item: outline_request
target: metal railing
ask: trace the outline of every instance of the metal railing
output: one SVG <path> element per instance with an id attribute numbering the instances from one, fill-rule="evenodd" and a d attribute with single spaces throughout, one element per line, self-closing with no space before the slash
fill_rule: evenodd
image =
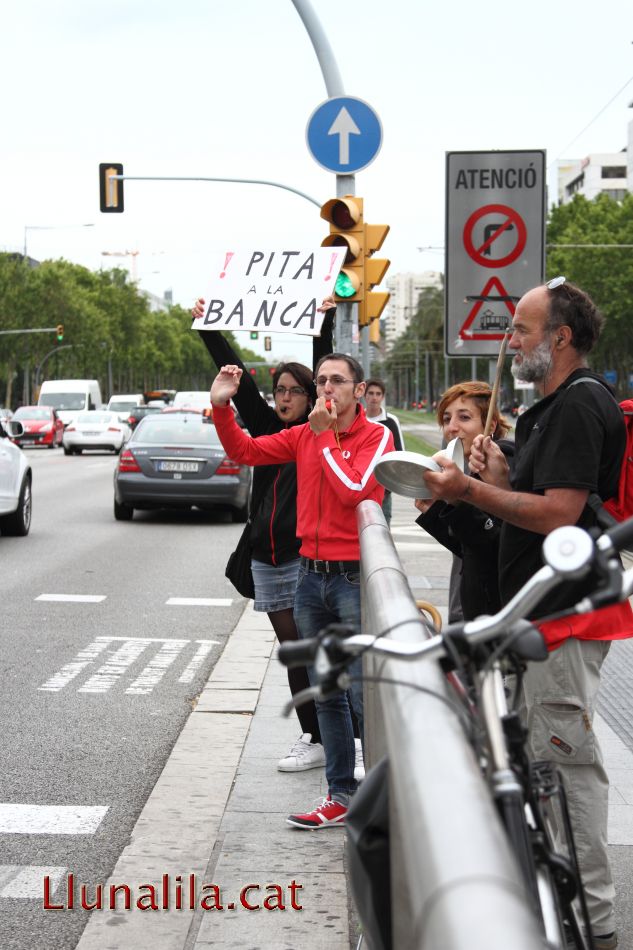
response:
<path id="1" fill-rule="evenodd" d="M 368 767 L 387 754 L 390 762 L 390 831 L 393 944 L 399 950 L 534 950 L 543 946 L 520 875 L 474 753 L 455 714 L 434 695 L 403 685 L 365 683 L 365 753 Z M 412 642 L 430 635 L 417 609 L 379 504 L 366 500 L 356 509 L 361 551 L 363 631 L 375 635 L 391 629 L 395 638 Z M 364 655 L 364 673 L 412 683 L 430 692 L 448 695 L 450 688 L 436 663 L 408 663 Z"/>

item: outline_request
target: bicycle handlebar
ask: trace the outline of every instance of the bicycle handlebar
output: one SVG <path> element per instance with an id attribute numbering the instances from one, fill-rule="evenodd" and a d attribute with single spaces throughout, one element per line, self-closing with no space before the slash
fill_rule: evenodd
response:
<path id="1" fill-rule="evenodd" d="M 415 643 L 381 639 L 373 635 L 355 634 L 342 638 L 333 634 L 331 628 L 312 638 L 282 644 L 279 649 L 279 660 L 288 667 L 306 665 L 315 661 L 326 670 L 331 670 L 333 665 L 329 655 L 335 642 L 338 662 L 342 653 L 352 657 L 367 650 L 408 660 L 446 656 L 444 638 L 460 636 L 473 645 L 485 642 L 502 634 L 515 633 L 517 625 L 548 592 L 566 580 L 584 578 L 595 566 L 601 566 L 608 579 L 607 587 L 587 597 L 573 607 L 570 613 L 583 613 L 627 599 L 633 591 L 633 569 L 624 571 L 615 553 L 633 543 L 633 517 L 602 534 L 595 543 L 585 530 L 571 526 L 558 528 L 546 537 L 543 547 L 543 555 L 546 563 L 514 596 L 496 615 L 481 616 L 472 621 L 449 625 L 442 635 L 433 636 L 421 643 Z"/>

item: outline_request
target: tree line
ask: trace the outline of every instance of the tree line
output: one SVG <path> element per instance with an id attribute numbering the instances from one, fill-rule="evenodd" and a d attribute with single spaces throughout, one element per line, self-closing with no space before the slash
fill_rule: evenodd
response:
<path id="1" fill-rule="evenodd" d="M 120 268 L 94 271 L 63 260 L 46 261 L 36 266 L 19 254 L 0 254 L 0 330 L 64 326 L 64 342 L 56 345 L 54 332 L 0 336 L 0 404 L 13 408 L 26 397 L 33 398 L 36 378 L 98 378 L 104 395 L 114 392 L 140 392 L 152 389 L 207 389 L 213 368 L 206 350 L 191 328 L 190 312 L 177 305 L 155 313 L 148 299 Z M 592 370 L 616 372 L 619 398 L 630 394 L 629 379 L 633 365 L 633 194 L 618 202 L 602 194 L 592 201 L 578 195 L 568 204 L 551 208 L 547 224 L 547 279 L 562 274 L 589 292 L 607 319 L 600 342 L 589 359 Z M 373 367 L 388 375 L 390 402 L 401 405 L 424 397 L 434 401 L 447 385 L 473 376 L 472 360 L 444 357 L 444 288 L 428 288 L 420 294 L 417 310 L 404 333 L 395 342 L 382 365 Z M 271 386 L 269 369 L 257 368 L 258 386 L 267 392 Z M 245 362 L 261 362 L 261 357 L 231 340 Z M 478 375 L 487 373 L 490 360 L 474 364 Z M 511 393 L 512 380 L 507 367 L 503 383 Z"/>
<path id="2" fill-rule="evenodd" d="M 548 217 L 546 235 L 546 280 L 562 275 L 588 292 L 606 318 L 603 333 L 588 361 L 591 368 L 600 373 L 615 372 L 617 381 L 615 385 L 619 398 L 628 397 L 633 389 L 629 383 L 633 370 L 633 193 L 618 202 L 603 194 L 592 200 L 577 195 L 569 204 L 552 207 Z M 471 359 L 451 358 L 447 361 L 444 355 L 444 287 L 425 289 L 420 295 L 417 308 L 405 332 L 398 337 L 385 359 L 384 367 L 389 383 L 389 391 L 393 404 L 415 401 L 415 379 L 417 375 L 422 397 L 430 393 L 432 402 L 450 384 L 473 377 Z M 507 359 L 503 380 L 505 392 L 512 393 L 513 383 Z M 489 359 L 479 358 L 476 365 L 481 378 L 487 379 Z"/>
<path id="3" fill-rule="evenodd" d="M 190 330 L 192 319 L 189 311 L 179 306 L 167 306 L 164 311 L 153 311 L 149 300 L 120 268 L 95 272 L 64 260 L 45 261 L 37 265 L 20 254 L 0 254 L 0 330 L 25 330 L 64 325 L 63 341 L 56 343 L 56 332 L 0 335 L 0 405 L 11 407 L 36 398 L 36 382 L 48 378 L 97 378 L 105 399 L 110 395 L 110 380 L 113 392 L 144 392 L 157 389 L 203 390 L 208 388 L 215 369 L 197 334 Z M 233 344 L 246 363 L 262 360 L 251 351 L 240 347 L 231 336 Z M 270 373 L 258 368 L 261 388 L 270 388 Z"/>

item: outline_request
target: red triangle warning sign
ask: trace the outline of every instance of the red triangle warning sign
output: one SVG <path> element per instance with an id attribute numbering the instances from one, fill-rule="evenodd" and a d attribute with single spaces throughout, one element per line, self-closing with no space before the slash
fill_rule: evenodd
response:
<path id="1" fill-rule="evenodd" d="M 484 286 L 480 296 L 476 301 L 458 334 L 459 339 L 466 341 L 473 340 L 486 340 L 491 341 L 502 340 L 515 312 L 514 300 L 509 294 L 498 277 L 491 277 Z"/>

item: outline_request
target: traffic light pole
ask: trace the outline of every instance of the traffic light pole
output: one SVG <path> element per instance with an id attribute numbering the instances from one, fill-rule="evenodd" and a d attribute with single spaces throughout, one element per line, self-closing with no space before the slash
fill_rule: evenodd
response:
<path id="1" fill-rule="evenodd" d="M 309 0 L 291 0 L 303 23 L 311 41 L 319 63 L 329 98 L 345 95 L 343 81 L 329 40 Z M 338 300 L 337 305 L 337 312 L 335 332 L 335 348 L 337 352 L 348 353 L 354 357 L 358 356 L 357 330 L 358 326 L 358 305 Z M 340 198 L 348 195 L 355 196 L 355 176 L 336 174 L 336 197 Z M 364 327 L 362 334 L 363 346 L 363 368 L 367 376 L 369 369 L 369 329 Z"/>

